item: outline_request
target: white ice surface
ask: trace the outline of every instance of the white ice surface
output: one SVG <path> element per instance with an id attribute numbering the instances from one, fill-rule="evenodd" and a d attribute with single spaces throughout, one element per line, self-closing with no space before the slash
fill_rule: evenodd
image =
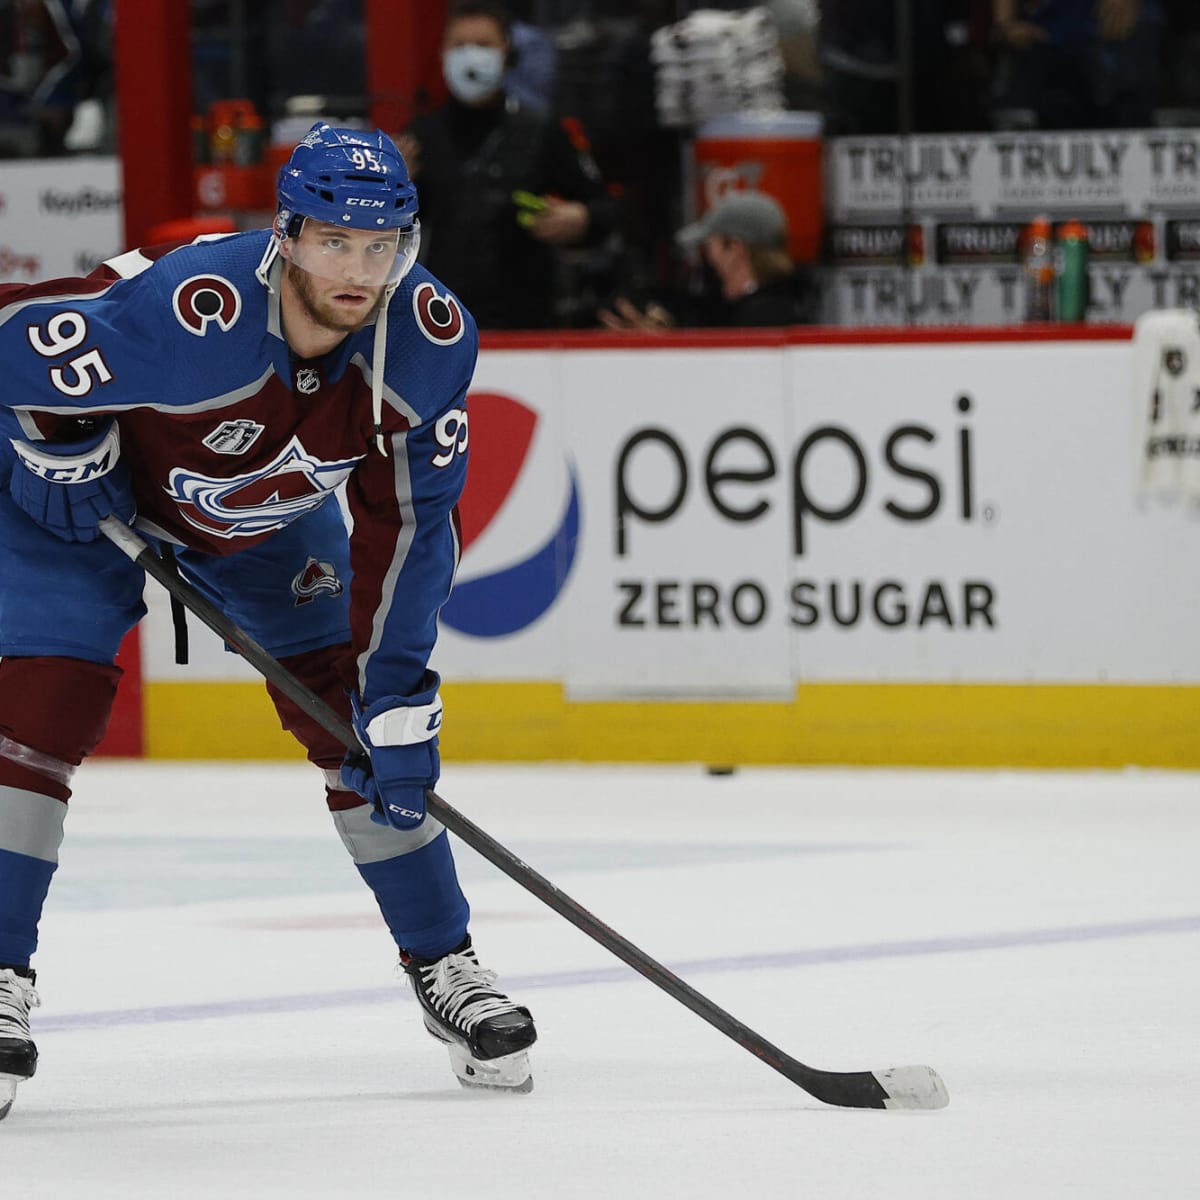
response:
<path id="1" fill-rule="evenodd" d="M 380 1198 L 756 1198 L 990 1200 L 994 1197 L 1187 1200 L 1200 1196 L 1200 874 L 1200 776 L 1162 773 L 1021 773 L 745 770 L 717 779 L 696 768 L 447 768 L 440 788 L 449 801 L 601 918 L 760 1034 L 809 1065 L 843 1071 L 928 1062 L 946 1079 L 951 1105 L 940 1113 L 859 1111 L 825 1107 L 633 972 L 461 845 L 457 853 L 481 958 L 539 1019 L 532 1095 L 475 1097 L 460 1090 L 394 969 L 391 942 L 325 814 L 315 773 L 305 766 L 92 764 L 81 772 L 36 963 L 44 1005 L 34 1016 L 42 1063 L 0 1130 L 0 1196 L 16 1200 L 275 1197 Z"/>

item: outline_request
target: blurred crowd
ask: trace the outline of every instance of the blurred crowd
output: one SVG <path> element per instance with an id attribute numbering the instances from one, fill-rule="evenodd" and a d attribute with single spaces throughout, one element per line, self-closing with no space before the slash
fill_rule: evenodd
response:
<path id="1" fill-rule="evenodd" d="M 111 147 L 108 137 L 112 96 L 112 0 L 0 0 L 0 157 L 47 157 L 73 152 L 93 152 Z"/>
<path id="2" fill-rule="evenodd" d="M 772 240 L 759 247 L 728 231 L 680 236 L 695 216 L 687 147 L 705 117 L 728 110 L 769 108 L 820 113 L 826 136 L 1200 125 L 1200 0 L 761 0 L 758 4 L 661 0 L 511 0 L 508 4 L 451 2 L 440 54 L 440 84 L 417 98 L 419 114 L 410 129 L 395 130 L 421 188 L 430 265 L 466 298 L 485 326 L 655 328 L 681 320 L 700 324 L 743 323 L 717 267 L 734 241 L 758 258 L 787 244 L 787 229 L 760 212 L 748 227 Z M 362 0 L 191 0 L 193 79 L 197 113 L 221 97 L 245 96 L 275 122 L 296 96 L 320 96 L 330 118 L 352 120 L 368 115 Z M 113 151 L 112 0 L 0 0 L 0 157 Z M 778 311 L 812 313 L 810 282 L 797 266 L 793 298 Z M 746 227 L 744 212 L 727 226 Z"/>

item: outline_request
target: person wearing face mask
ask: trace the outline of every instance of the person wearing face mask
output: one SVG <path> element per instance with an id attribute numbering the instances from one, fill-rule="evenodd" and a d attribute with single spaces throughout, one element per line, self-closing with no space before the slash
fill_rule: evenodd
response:
<path id="1" fill-rule="evenodd" d="M 553 115 L 525 106 L 505 88 L 505 75 L 513 60 L 512 21 L 506 8 L 489 0 L 459 0 L 450 7 L 443 42 L 443 72 L 450 96 L 445 105 L 419 116 L 397 141 L 424 200 L 421 263 L 447 283 L 472 311 L 482 329 L 546 328 L 554 325 L 559 248 L 599 243 L 617 226 L 618 209 L 578 132 L 573 138 Z"/>

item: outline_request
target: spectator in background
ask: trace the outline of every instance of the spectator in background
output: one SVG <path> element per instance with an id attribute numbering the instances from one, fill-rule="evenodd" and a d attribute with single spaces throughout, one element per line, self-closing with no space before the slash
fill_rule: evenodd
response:
<path id="1" fill-rule="evenodd" d="M 819 319 L 819 296 L 812 277 L 796 268 L 787 252 L 788 228 L 785 211 L 773 197 L 758 191 L 732 191 L 697 221 L 679 230 L 675 240 L 686 250 L 698 249 L 716 278 L 720 299 L 706 310 L 703 305 L 694 308 L 684 317 L 653 301 L 640 309 L 625 296 L 600 312 L 601 325 L 611 330 L 661 331 L 685 323 L 739 328 L 772 327 L 812 323 Z"/>
<path id="2" fill-rule="evenodd" d="M 51 157 L 71 151 L 98 151 L 104 148 L 107 132 L 106 105 L 111 93 L 111 34 L 112 12 L 110 0 L 30 0 L 16 5 L 0 5 L 0 124 L 15 133 L 13 150 L 20 155 Z"/>
<path id="3" fill-rule="evenodd" d="M 615 226 L 618 210 L 578 133 L 574 142 L 563 125 L 548 114 L 528 108 L 504 88 L 505 70 L 513 65 L 511 22 L 506 8 L 489 0 L 459 0 L 450 7 L 443 44 L 443 71 L 451 97 L 444 106 L 416 119 L 398 142 L 420 189 L 423 210 L 422 261 L 465 302 L 482 328 L 546 328 L 556 324 L 555 302 L 558 248 L 598 242 Z"/>
<path id="4" fill-rule="evenodd" d="M 997 65 L 996 92 L 999 125 L 1053 129 L 1127 128 L 1149 125 L 1158 97 L 1164 15 L 1160 0 L 993 0 L 995 34 L 1002 53 Z"/>
<path id="5" fill-rule="evenodd" d="M 527 108 L 549 112 L 552 106 L 557 75 L 557 53 L 553 40 L 545 31 L 527 22 L 514 20 L 510 28 L 512 51 L 504 79 L 505 93 Z"/>
<path id="6" fill-rule="evenodd" d="M 1200 13 L 1200 5 L 1194 0 L 1164 0 L 1166 22 L 1165 51 L 1165 66 L 1163 74 L 1163 93 L 1159 100 L 1170 110 L 1166 124 L 1185 123 L 1191 125 L 1200 124 Z"/>
<path id="7" fill-rule="evenodd" d="M 821 111 L 825 102 L 822 70 L 819 58 L 820 47 L 819 36 L 821 15 L 818 0 L 767 0 L 766 6 L 778 31 L 780 50 L 785 69 L 785 96 L 789 110 Z"/>
<path id="8" fill-rule="evenodd" d="M 987 0 L 911 0 L 911 39 L 907 48 L 899 43 L 896 0 L 820 0 L 819 44 L 826 104 L 826 132 L 831 135 L 866 135 L 917 132 L 979 131 L 988 127 Z M 904 99 L 911 100 L 911 129 L 900 128 Z M 906 65 L 912 76 L 904 79 Z"/>

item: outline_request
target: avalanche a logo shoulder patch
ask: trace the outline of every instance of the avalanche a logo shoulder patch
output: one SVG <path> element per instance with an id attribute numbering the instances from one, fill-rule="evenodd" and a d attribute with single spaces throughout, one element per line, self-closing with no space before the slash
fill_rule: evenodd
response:
<path id="1" fill-rule="evenodd" d="M 435 344 L 445 346 L 457 343 L 465 333 L 465 320 L 461 309 L 455 298 L 448 293 L 439 294 L 430 282 L 421 282 L 414 290 L 412 300 L 413 311 L 419 329 L 426 339 Z"/>
<path id="2" fill-rule="evenodd" d="M 227 279 L 216 275 L 197 275 L 189 278 L 178 285 L 172 297 L 174 315 L 183 327 L 196 336 L 204 336 L 214 322 L 225 333 L 234 326 L 240 315 L 242 306 L 240 294 Z"/>

